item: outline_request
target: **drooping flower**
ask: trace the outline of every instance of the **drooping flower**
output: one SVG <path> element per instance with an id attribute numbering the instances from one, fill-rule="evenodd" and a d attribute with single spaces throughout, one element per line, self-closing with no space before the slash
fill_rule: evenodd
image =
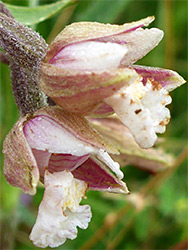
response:
<path id="1" fill-rule="evenodd" d="M 81 117 L 62 110 L 61 108 L 54 106 L 52 107 L 46 107 L 37 111 L 31 116 L 28 115 L 19 119 L 5 139 L 3 151 L 5 155 L 4 170 L 5 176 L 7 180 L 11 185 L 19 187 L 26 193 L 34 195 L 39 181 L 43 182 L 45 187 L 44 197 L 40 205 L 37 220 L 31 232 L 30 238 L 37 247 L 55 247 L 64 243 L 67 238 L 74 239 L 77 234 L 77 226 L 86 229 L 91 218 L 91 213 L 89 205 L 79 206 L 81 200 L 85 195 L 87 189 L 112 192 L 128 193 L 126 185 L 122 180 L 123 174 L 119 168 L 119 164 L 113 161 L 107 152 L 112 153 L 118 152 L 94 130 L 85 119 Z"/>
<path id="2" fill-rule="evenodd" d="M 169 122 L 170 114 L 166 106 L 172 101 L 167 91 L 170 91 L 184 83 L 184 79 L 175 72 L 170 70 L 133 65 L 137 60 L 141 58 L 158 45 L 163 36 L 163 31 L 155 28 L 147 29 L 142 29 L 154 20 L 152 16 L 139 21 L 121 25 L 114 25 L 88 22 L 74 23 L 66 27 L 55 39 L 51 44 L 48 49 L 47 55 L 42 64 L 41 70 L 40 85 L 41 89 L 55 101 L 60 106 L 72 112 L 84 115 L 104 116 L 114 112 L 119 116 L 124 124 L 128 127 L 137 143 L 144 148 L 148 148 L 153 146 L 157 138 L 156 133 L 163 133 L 165 130 L 165 125 Z"/>

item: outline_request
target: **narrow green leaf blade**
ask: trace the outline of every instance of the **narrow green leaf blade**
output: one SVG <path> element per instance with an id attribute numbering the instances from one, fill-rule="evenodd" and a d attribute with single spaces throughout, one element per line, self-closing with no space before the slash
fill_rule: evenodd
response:
<path id="1" fill-rule="evenodd" d="M 43 5 L 35 7 L 31 7 L 17 6 L 13 5 L 5 4 L 7 8 L 15 18 L 18 21 L 23 24 L 27 25 L 31 25 L 39 23 L 49 18 L 70 5 L 75 3 L 75 0 L 62 0 L 55 3 L 50 4 L 46 5 Z"/>
<path id="2" fill-rule="evenodd" d="M 108 1 L 102 0 L 104 1 L 98 0 L 90 0 L 89 2 L 90 4 L 87 9 L 87 11 L 78 13 L 75 18 L 75 21 L 94 21 L 106 23 L 110 22 L 111 23 L 115 22 L 116 19 L 122 12 L 132 0 L 106 0 Z"/>

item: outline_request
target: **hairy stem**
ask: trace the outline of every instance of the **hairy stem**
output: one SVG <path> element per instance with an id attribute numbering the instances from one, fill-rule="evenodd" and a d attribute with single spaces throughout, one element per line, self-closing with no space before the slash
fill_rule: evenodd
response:
<path id="1" fill-rule="evenodd" d="M 41 62 L 46 55 L 47 45 L 43 38 L 37 33 L 31 29 L 19 23 L 12 17 L 7 15 L 4 8 L 0 5 L 1 9 L 0 18 L 0 47 L 5 51 L 5 55 L 8 59 L 11 69 L 12 73 L 12 87 L 16 103 L 20 111 L 21 115 L 33 112 L 47 104 L 47 99 L 44 93 L 39 89 L 38 84 Z"/>

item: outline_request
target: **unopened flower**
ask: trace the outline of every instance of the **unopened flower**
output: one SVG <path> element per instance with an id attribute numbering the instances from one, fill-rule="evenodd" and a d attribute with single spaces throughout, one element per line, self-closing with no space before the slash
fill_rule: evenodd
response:
<path id="1" fill-rule="evenodd" d="M 118 152 L 100 136 L 88 123 L 84 118 L 78 116 L 62 110 L 61 108 L 53 106 L 54 107 L 46 107 L 35 112 L 33 116 L 28 115 L 19 119 L 5 139 L 3 151 L 5 155 L 4 172 L 7 180 L 11 185 L 19 187 L 26 193 L 35 194 L 37 185 L 39 181 L 43 182 L 45 187 L 44 197 L 40 205 L 37 220 L 31 233 L 30 238 L 37 247 L 55 247 L 64 243 L 67 238 L 74 239 L 77 234 L 77 226 L 86 229 L 91 218 L 91 213 L 89 205 L 79 206 L 81 200 L 85 195 L 87 189 L 103 191 L 126 193 L 128 192 L 126 185 L 122 180 L 123 174 L 119 168 L 119 164 L 113 161 L 107 152 L 114 153 Z"/>
<path id="2" fill-rule="evenodd" d="M 157 46 L 163 36 L 163 31 L 155 28 L 147 29 L 142 29 L 154 20 L 152 16 L 139 21 L 121 25 L 115 25 L 85 22 L 71 24 L 64 29 L 55 39 L 49 47 L 41 68 L 40 88 L 48 95 L 60 106 L 72 112 L 84 115 L 104 116 L 114 112 L 119 116 L 124 124 L 128 127 L 137 143 L 144 148 L 148 148 L 154 145 L 157 137 L 155 133 L 163 133 L 165 130 L 165 125 L 169 122 L 170 114 L 168 110 L 165 106 L 172 102 L 168 92 L 185 82 L 176 72 L 158 68 L 145 67 L 133 65 L 136 61 L 144 56 L 156 46 Z"/>

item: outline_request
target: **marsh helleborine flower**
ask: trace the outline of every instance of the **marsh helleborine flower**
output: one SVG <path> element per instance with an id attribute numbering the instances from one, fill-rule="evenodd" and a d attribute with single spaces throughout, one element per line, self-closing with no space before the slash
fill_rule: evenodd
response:
<path id="1" fill-rule="evenodd" d="M 123 174 L 119 168 L 119 164 L 113 161 L 107 152 L 114 153 L 118 152 L 98 134 L 89 124 L 84 118 L 78 116 L 62 110 L 61 108 L 53 106 L 54 107 L 46 107 L 35 112 L 32 117 L 28 116 L 20 118 L 5 139 L 3 151 L 5 155 L 4 172 L 7 180 L 11 185 L 19 187 L 26 193 L 34 195 L 39 181 L 43 182 L 45 187 L 44 197 L 40 205 L 37 220 L 31 232 L 30 238 L 36 246 L 43 247 L 55 247 L 64 243 L 67 238 L 74 239 L 77 234 L 77 226 L 86 229 L 91 218 L 91 213 L 89 205 L 80 206 L 79 204 L 87 189 L 112 192 L 124 193 L 128 193 L 126 185 L 122 180 Z"/>
<path id="2" fill-rule="evenodd" d="M 132 65 L 137 61 L 158 45 L 163 36 L 163 31 L 155 28 L 147 29 L 142 28 L 150 24 L 155 18 L 149 17 L 142 20 L 122 25 L 115 25 L 86 22 L 74 23 L 66 27 L 55 39 L 48 48 L 47 54 L 42 64 L 40 82 L 41 89 L 48 95 L 60 106 L 72 112 L 84 115 L 105 116 L 114 112 L 119 116 L 121 120 L 129 129 L 137 143 L 144 148 L 148 148 L 154 145 L 157 138 L 156 133 L 163 133 L 165 130 L 165 125 L 169 122 L 170 116 L 169 110 L 165 106 L 171 102 L 171 98 L 167 93 L 185 82 L 176 72 L 170 70 Z"/>

